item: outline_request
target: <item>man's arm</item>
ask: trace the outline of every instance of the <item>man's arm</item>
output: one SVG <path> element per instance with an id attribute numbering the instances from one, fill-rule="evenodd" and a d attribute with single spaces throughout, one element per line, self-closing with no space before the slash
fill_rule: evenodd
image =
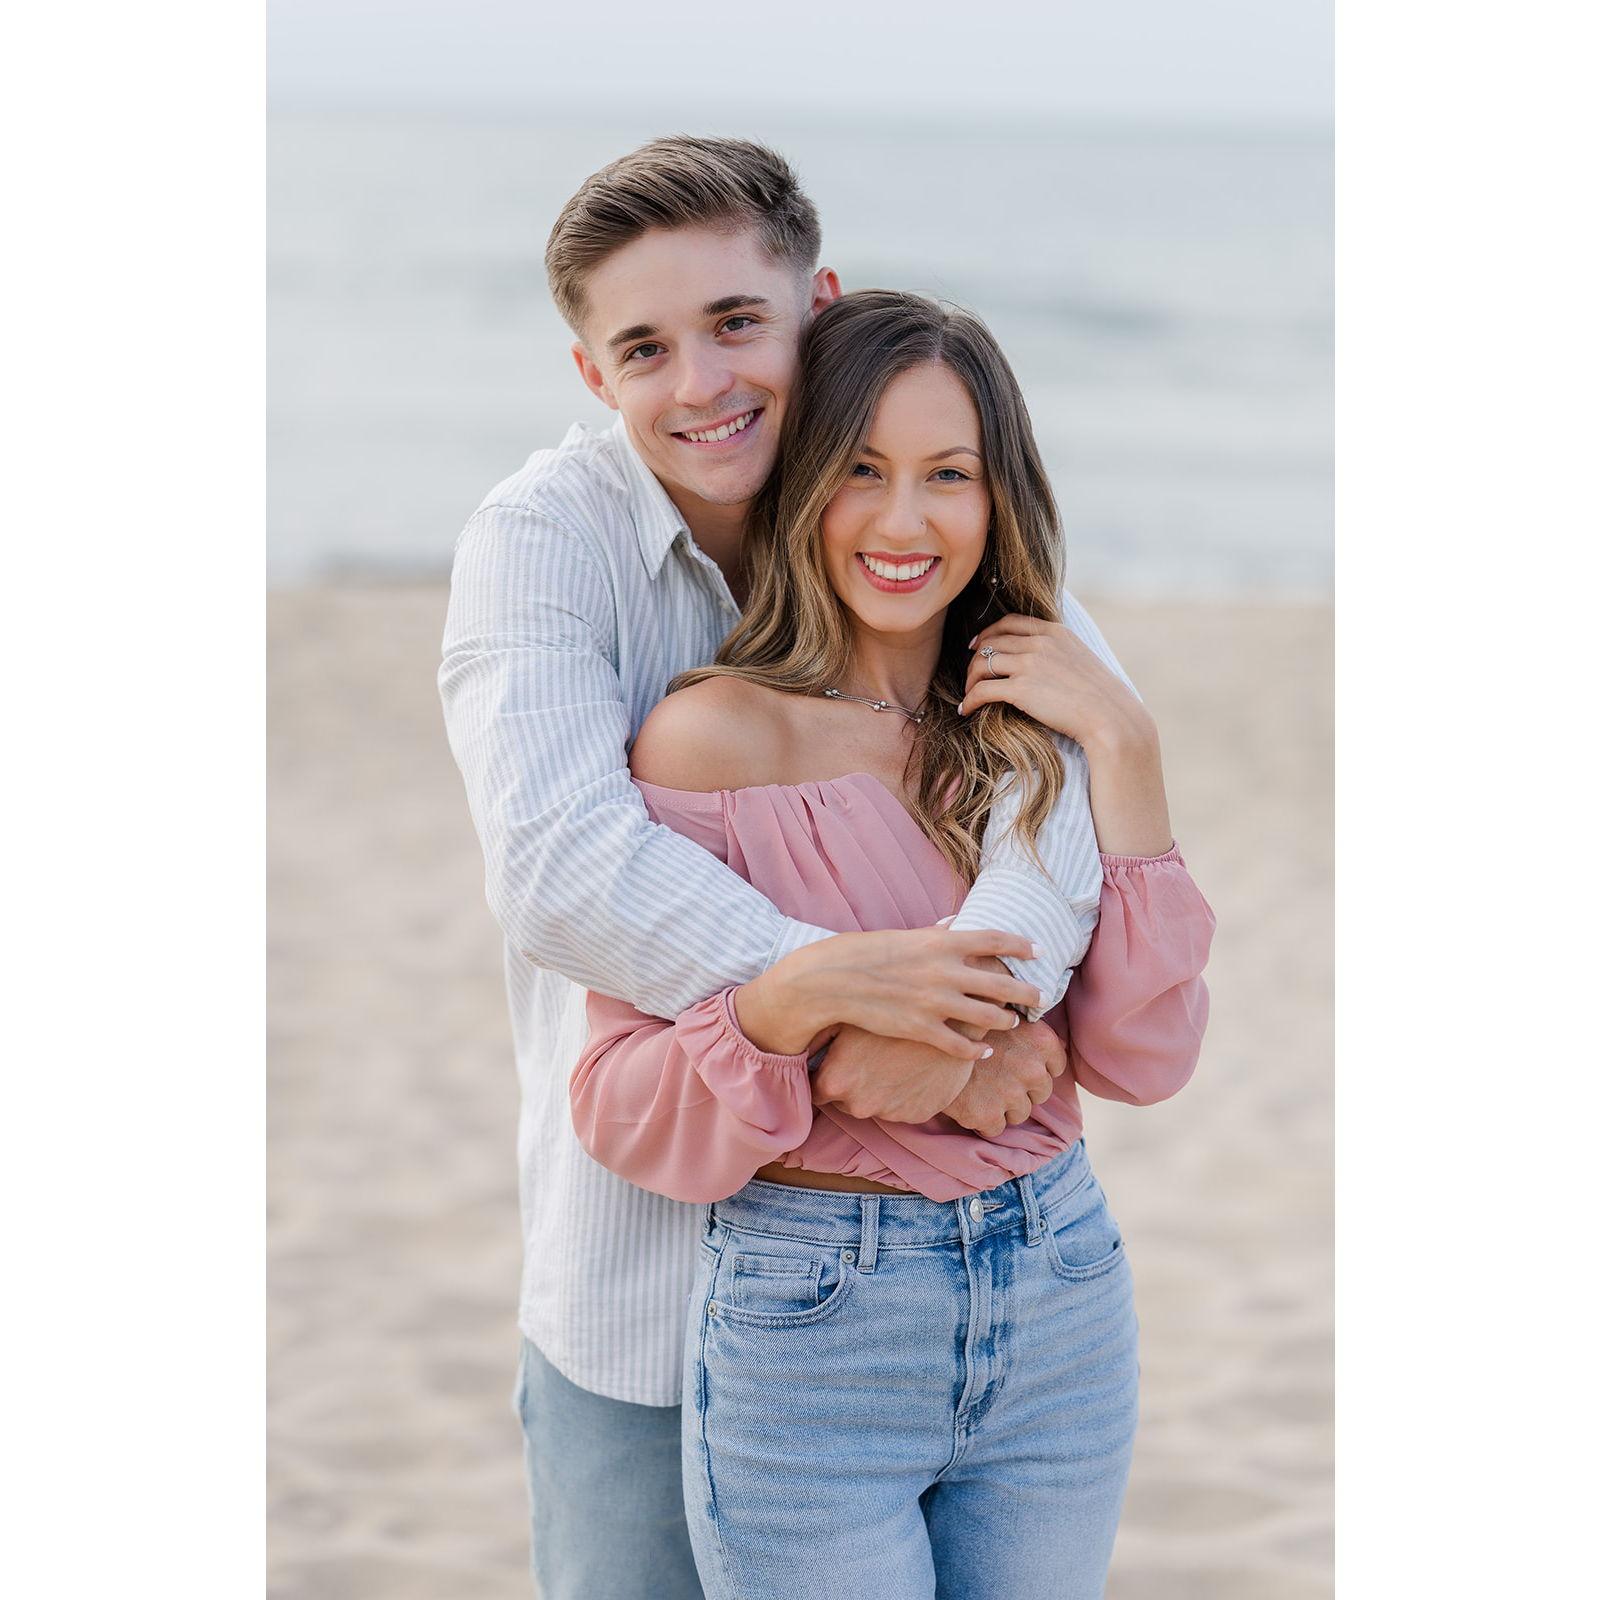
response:
<path id="1" fill-rule="evenodd" d="M 1043 873 L 1014 835 L 1013 826 L 1021 807 L 1022 785 L 1014 776 L 995 799 L 985 836 L 980 872 L 952 925 L 957 930 L 991 928 L 1023 934 L 1033 939 L 1041 954 L 1034 961 L 1005 960 L 1014 974 L 1040 989 L 1043 1003 L 1027 1013 L 1035 1022 L 1063 998 L 1073 969 L 1086 953 L 1098 914 L 1102 878 L 1098 847 L 1088 802 L 1088 763 L 1077 742 L 1057 736 L 1067 782 L 1035 841 L 1047 873 Z M 1132 684 L 1089 615 L 1065 587 L 1057 597 L 1061 619 L 1133 690 Z"/>
<path id="2" fill-rule="evenodd" d="M 439 682 L 447 729 L 485 856 L 487 898 L 510 942 L 528 960 L 653 1015 L 671 1018 L 727 986 L 750 981 L 791 951 L 829 933 L 785 916 L 737 873 L 688 838 L 652 822 L 627 767 L 629 716 L 615 667 L 616 596 L 595 558 L 577 537 L 547 516 L 522 508 L 489 505 L 472 517 L 457 546 Z"/>

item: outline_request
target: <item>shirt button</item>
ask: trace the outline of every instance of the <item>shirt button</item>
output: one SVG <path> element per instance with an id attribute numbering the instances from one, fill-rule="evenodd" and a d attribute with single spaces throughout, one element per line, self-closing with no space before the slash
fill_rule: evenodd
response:
<path id="1" fill-rule="evenodd" d="M 974 1221 L 982 1221 L 984 1213 L 983 1206 L 980 1197 L 974 1196 L 969 1200 L 968 1211 Z"/>

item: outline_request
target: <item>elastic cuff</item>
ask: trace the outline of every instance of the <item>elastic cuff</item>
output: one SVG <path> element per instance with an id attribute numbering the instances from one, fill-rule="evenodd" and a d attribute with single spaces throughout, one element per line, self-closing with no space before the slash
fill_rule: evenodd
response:
<path id="1" fill-rule="evenodd" d="M 733 997 L 736 986 L 732 986 L 720 993 L 719 1018 L 723 1031 L 741 1058 L 753 1066 L 771 1068 L 796 1068 L 805 1073 L 810 1068 L 807 1053 L 789 1054 L 770 1053 L 761 1049 L 745 1035 L 739 1022 Z"/>
<path id="2" fill-rule="evenodd" d="M 1102 865 L 1136 867 L 1160 863 L 1173 862 L 1181 866 L 1185 864 L 1176 840 L 1163 854 L 1151 856 L 1134 856 L 1099 853 Z"/>

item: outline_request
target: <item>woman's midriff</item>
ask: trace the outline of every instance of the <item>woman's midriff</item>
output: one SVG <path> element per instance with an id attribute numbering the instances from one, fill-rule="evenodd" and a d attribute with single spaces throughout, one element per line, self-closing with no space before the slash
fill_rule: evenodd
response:
<path id="1" fill-rule="evenodd" d="M 784 1166 L 780 1163 L 770 1163 L 757 1170 L 755 1177 L 762 1180 L 794 1186 L 825 1190 L 905 1196 L 915 1191 L 904 1188 L 898 1188 L 854 1176 Z"/>

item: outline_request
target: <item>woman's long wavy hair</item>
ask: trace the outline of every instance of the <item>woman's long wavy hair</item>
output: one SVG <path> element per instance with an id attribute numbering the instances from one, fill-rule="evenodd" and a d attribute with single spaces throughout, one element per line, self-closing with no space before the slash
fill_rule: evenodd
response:
<path id="1" fill-rule="evenodd" d="M 742 618 L 724 640 L 712 665 L 678 674 L 668 692 L 712 676 L 731 676 L 790 693 L 816 695 L 849 679 L 853 646 L 851 615 L 828 579 L 823 557 L 822 513 L 858 461 L 882 395 L 897 376 L 925 363 L 943 363 L 963 382 L 979 414 L 984 468 L 992 509 L 984 557 L 972 580 L 947 610 L 940 653 L 904 774 L 913 816 L 968 884 L 976 877 L 986 824 L 997 792 L 1017 773 L 1025 784 L 1016 835 L 1038 862 L 1037 834 L 1065 784 L 1061 756 L 1049 729 L 1005 703 L 988 703 L 967 717 L 959 714 L 970 656 L 965 644 L 981 627 L 1011 612 L 1056 622 L 1061 552 L 1057 511 L 1018 384 L 1004 355 L 981 320 L 961 309 L 907 293 L 865 289 L 839 298 L 819 312 L 805 335 L 775 471 L 753 506 L 744 546 L 750 590 Z"/>

